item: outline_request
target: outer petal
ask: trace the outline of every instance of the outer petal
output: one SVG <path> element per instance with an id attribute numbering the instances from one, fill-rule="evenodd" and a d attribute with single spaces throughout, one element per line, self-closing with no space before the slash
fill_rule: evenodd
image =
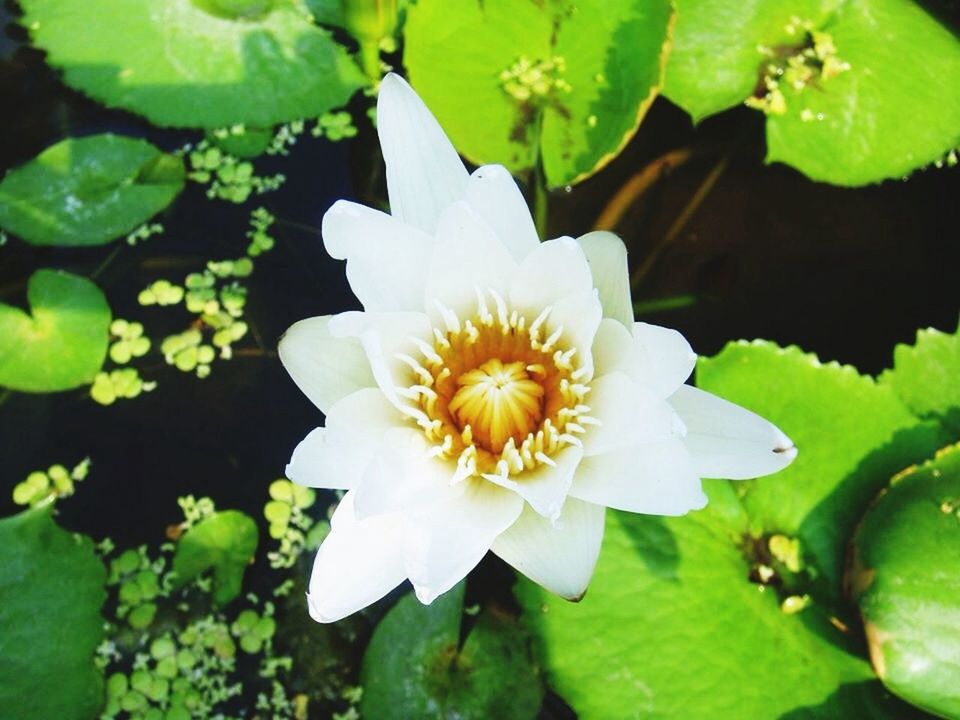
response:
<path id="1" fill-rule="evenodd" d="M 682 435 L 685 430 L 681 420 L 671 406 L 637 383 L 625 373 L 618 372 L 607 374 L 593 381 L 587 403 L 591 409 L 590 416 L 596 418 L 601 424 L 589 427 L 582 437 L 586 457 L 600 455 L 619 448 L 650 442 L 665 440 Z"/>
<path id="2" fill-rule="evenodd" d="M 513 280 L 509 299 L 514 307 L 534 318 L 545 308 L 568 296 L 582 294 L 593 289 L 593 281 L 585 255 L 579 244 L 571 238 L 563 237 L 541 243 L 525 256 Z"/>
<path id="3" fill-rule="evenodd" d="M 633 324 L 634 319 L 626 247 L 619 237 L 609 231 L 595 231 L 585 234 L 577 239 L 586 255 L 592 275 L 594 285 L 598 290 L 603 309 L 603 316 L 618 321 L 628 328 Z"/>
<path id="4" fill-rule="evenodd" d="M 379 388 L 364 388 L 334 403 L 327 414 L 326 427 L 315 428 L 296 448 L 286 470 L 287 477 L 302 485 L 321 488 L 350 489 L 358 486 L 366 468 L 370 464 L 371 458 L 385 441 L 388 430 L 402 426 L 403 416 L 385 397 Z"/>
<path id="5" fill-rule="evenodd" d="M 401 551 L 402 521 L 398 515 L 384 515 L 360 521 L 355 518 L 352 493 L 348 493 L 342 500 L 331 521 L 331 531 L 319 549 L 314 562 L 308 596 L 308 605 L 311 616 L 319 622 L 334 622 L 355 612 L 378 600 L 403 581 L 405 577 Z"/>
<path id="6" fill-rule="evenodd" d="M 327 412 L 336 401 L 360 388 L 375 386 L 374 377 L 361 344 L 354 338 L 333 337 L 330 333 L 329 326 L 332 316 L 320 316 L 299 321 L 289 328 L 280 341 L 278 351 L 282 363 L 302 392 L 323 412 Z"/>
<path id="7" fill-rule="evenodd" d="M 685 441 L 692 458 L 695 470 L 700 477 L 737 479 L 752 478 L 777 472 L 791 463 L 797 453 L 792 441 L 775 426 L 758 415 L 743 408 L 704 391 L 685 385 L 669 398 L 669 402 L 681 417 L 689 430 Z"/>
<path id="8" fill-rule="evenodd" d="M 457 202 L 442 212 L 437 231 L 438 239 L 432 256 L 423 300 L 427 312 L 440 324 L 442 320 L 437 301 L 463 318 L 472 316 L 477 309 L 478 299 L 477 293 L 493 290 L 505 298 L 518 264 L 493 230 L 464 202 Z"/>
<path id="9" fill-rule="evenodd" d="M 573 446 L 568 446 L 553 456 L 555 466 L 543 465 L 522 474 L 519 479 L 515 480 L 497 475 L 487 474 L 482 477 L 496 484 L 514 491 L 528 503 L 534 511 L 551 521 L 555 521 L 559 518 L 576 470 L 583 456 L 583 449 Z"/>
<path id="10" fill-rule="evenodd" d="M 544 335 L 547 336 L 559 327 L 563 326 L 563 339 L 572 347 L 577 348 L 579 355 L 573 359 L 580 361 L 581 366 L 588 369 L 587 378 L 594 375 L 592 346 L 602 318 L 602 308 L 596 290 L 592 289 L 564 297 L 556 302 L 545 326 Z"/>
<path id="11" fill-rule="evenodd" d="M 695 365 L 697 357 L 684 337 L 678 331 L 645 323 L 634 323 L 629 331 L 618 323 L 605 319 L 598 330 L 593 346 L 595 369 L 597 376 L 615 372 L 624 372 L 640 384 L 654 392 L 659 398 L 668 398 L 689 377 Z"/>
<path id="12" fill-rule="evenodd" d="M 558 523 L 552 524 L 528 507 L 514 524 L 494 541 L 492 551 L 523 574 L 547 589 L 569 600 L 578 601 L 585 593 L 599 554 L 604 530 L 605 509 L 601 506 L 571 498 L 566 503 Z"/>
<path id="13" fill-rule="evenodd" d="M 522 511 L 523 501 L 514 493 L 482 480 L 474 478 L 448 488 L 447 498 L 407 515 L 405 526 L 404 545 L 404 560 L 407 573 L 421 602 L 429 603 L 461 580 L 483 557 L 497 536 L 513 524 Z"/>
<path id="14" fill-rule="evenodd" d="M 442 210 L 450 204 L 463 198 L 466 189 L 468 174 L 454 148 L 436 120 L 422 101 L 404 80 L 391 72 L 381 81 L 377 109 L 377 127 L 386 167 L 387 188 L 392 215 L 428 233 L 433 233 Z"/>
<path id="15" fill-rule="evenodd" d="M 494 230 L 500 240 L 518 262 L 539 245 L 539 238 L 529 209 L 515 181 L 508 171 L 501 165 L 487 165 L 476 169 L 471 176 L 466 189 L 465 200 L 479 217 Z"/>
<path id="16" fill-rule="evenodd" d="M 619 448 L 606 454 L 585 458 L 578 469 L 569 496 L 616 509 L 658 515 L 680 515 L 705 506 L 707 501 L 683 440 L 679 437 L 666 440 Z"/>
<path id="17" fill-rule="evenodd" d="M 333 258 L 347 260 L 346 274 L 354 293 L 368 311 L 422 310 L 422 292 L 433 241 L 431 236 L 391 216 L 361 205 L 341 200 L 335 203 L 324 216 L 322 227 L 323 238 L 327 250 Z"/>

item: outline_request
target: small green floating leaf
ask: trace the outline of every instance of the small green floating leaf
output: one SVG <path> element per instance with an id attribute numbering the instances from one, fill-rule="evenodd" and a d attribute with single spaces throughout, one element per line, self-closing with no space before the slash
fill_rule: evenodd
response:
<path id="1" fill-rule="evenodd" d="M 28 281 L 27 298 L 31 315 L 14 306 L 0 304 L 0 386 L 27 392 L 52 392 L 70 389 L 91 381 L 102 365 L 107 352 L 110 309 L 101 291 L 90 280 L 61 271 L 43 269 L 35 272 Z"/>
<path id="2" fill-rule="evenodd" d="M 101 607 L 105 599 L 106 572 L 95 553 L 92 541 L 61 529 L 54 522 L 49 508 L 31 510 L 0 520 L 0 546 L 4 555 L 0 565 L 0 670 L 0 715 L 12 718 L 59 718 L 65 720 L 86 720 L 97 715 L 103 700 L 103 677 L 94 665 L 94 652 L 104 635 Z"/>
<path id="3" fill-rule="evenodd" d="M 146 141 L 110 134 L 102 134 L 78 139 L 68 138 L 48 148 L 26 164 L 9 172 L 0 184 L 0 226 L 32 245 L 51 246 L 88 246 L 101 245 L 126 235 L 169 205 L 183 188 L 185 175 L 182 160 L 161 151 Z"/>
<path id="4" fill-rule="evenodd" d="M 402 598 L 377 626 L 363 660 L 361 714 L 365 717 L 409 717 L 423 720 L 457 718 L 461 720 L 485 720 L 490 717 L 508 720 L 526 720 L 536 716 L 543 694 L 542 683 L 529 655 L 527 636 L 515 621 L 488 610 L 481 614 L 467 636 L 462 648 L 458 647 L 463 617 L 464 583 L 424 607 L 412 594 Z"/>
<path id="5" fill-rule="evenodd" d="M 189 529 L 178 541 L 173 561 L 173 570 L 176 574 L 178 585 L 183 585 L 191 581 L 208 569 L 212 569 L 214 578 L 213 599 L 218 604 L 226 604 L 240 593 L 245 570 L 253 558 L 258 544 L 259 534 L 256 524 L 250 517 L 239 511 L 229 510 L 215 513 L 205 518 Z"/>
<path id="6" fill-rule="evenodd" d="M 854 541 L 854 559 L 849 582 L 862 612 L 874 667 L 888 689 L 913 704 L 944 717 L 960 717 L 960 446 L 955 445 L 938 454 L 935 459 L 896 477 L 868 511 Z"/>
<path id="7" fill-rule="evenodd" d="M 47 52 L 50 64 L 64 71 L 65 83 L 110 106 L 132 110 L 163 126 L 219 128 L 241 123 L 263 128 L 296 119 L 315 116 L 342 105 L 366 81 L 358 66 L 329 33 L 317 26 L 301 0 L 23 0 L 24 23 L 36 44 Z"/>
<path id="8" fill-rule="evenodd" d="M 906 176 L 915 169 L 935 162 L 960 143 L 960 41 L 912 0 L 847 0 L 821 29 L 830 36 L 838 56 L 850 69 L 834 77 L 797 89 L 785 86 L 786 113 L 767 116 L 767 162 L 780 161 L 792 165 L 812 179 L 840 185 L 855 186 Z"/>
<path id="9" fill-rule="evenodd" d="M 407 11 L 405 61 L 413 84 L 436 115 L 458 149 L 474 163 L 502 163 L 515 173 L 529 171 L 541 157 L 549 187 L 559 187 L 585 179 L 608 163 L 632 137 L 659 88 L 671 9 L 667 0 L 589 0 L 585 2 L 510 2 L 506 0 L 421 0 Z"/>

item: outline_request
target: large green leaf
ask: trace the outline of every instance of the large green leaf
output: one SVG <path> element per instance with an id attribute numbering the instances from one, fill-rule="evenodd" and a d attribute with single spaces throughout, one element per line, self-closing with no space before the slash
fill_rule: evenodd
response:
<path id="1" fill-rule="evenodd" d="M 960 40 L 911 0 L 847 0 L 822 29 L 831 36 L 838 57 L 851 68 L 827 80 L 809 83 L 800 89 L 785 85 L 786 113 L 769 115 L 767 125 L 768 161 L 783 161 L 799 169 L 811 179 L 854 186 L 907 175 L 915 169 L 936 161 L 960 142 Z"/>
<path id="2" fill-rule="evenodd" d="M 49 507 L 31 510 L 0 520 L 0 661 L 0 716 L 7 718 L 56 718 L 62 720 L 87 720 L 95 716 L 103 700 L 103 677 L 94 664 L 94 652 L 104 636 L 104 621 L 99 611 L 105 599 L 106 570 L 95 554 L 91 540 L 65 531 L 55 524 Z"/>
<path id="3" fill-rule="evenodd" d="M 107 352 L 110 309 L 102 293 L 95 284 L 85 278 L 56 270 L 40 269 L 30 277 L 27 287 L 27 300 L 30 307 L 30 315 L 17 307 L 0 304 L 0 386 L 26 392 L 51 392 L 69 389 L 91 381 L 102 365 Z"/>
<path id="4" fill-rule="evenodd" d="M 865 516 L 854 542 L 854 563 L 851 584 L 862 611 L 874 667 L 889 689 L 914 704 L 942 716 L 960 718 L 960 446 L 953 446 L 922 466 L 898 475 Z"/>
<path id="5" fill-rule="evenodd" d="M 377 718 L 399 717 L 423 720 L 486 720 L 491 717 L 506 720 L 527 720 L 535 716 L 541 702 L 543 691 L 539 675 L 531 660 L 527 636 L 512 618 L 486 610 L 479 615 L 461 647 L 461 625 L 464 620 L 463 603 L 464 587 L 462 583 L 428 606 L 421 605 L 412 594 L 402 598 L 377 627 L 364 657 L 361 681 L 364 689 L 361 709 L 364 717 Z"/>
<path id="6" fill-rule="evenodd" d="M 457 148 L 474 163 L 502 163 L 515 173 L 530 170 L 541 157 L 548 184 L 553 187 L 574 183 L 591 175 L 613 158 L 633 134 L 659 87 L 671 10 L 667 0 L 588 0 L 581 2 L 520 0 L 421 0 L 407 12 L 405 61 L 414 85 L 437 116 Z M 503 75 L 528 64 L 526 76 L 511 79 Z M 538 82 L 543 82 L 543 93 L 530 89 Z"/>
<path id="7" fill-rule="evenodd" d="M 80 139 L 68 138 L 48 148 L 28 163 L 8 173 L 0 185 L 0 226 L 34 245 L 73 246 L 101 245 L 126 234 L 170 204 L 184 186 L 184 170 L 182 160 L 172 155 L 165 154 L 146 141 L 109 134 L 103 134 Z"/>
<path id="8" fill-rule="evenodd" d="M 873 717 L 910 717 L 909 710 L 890 697 L 873 677 L 855 627 L 855 614 L 840 593 L 843 553 L 863 508 L 892 473 L 928 455 L 943 441 L 942 428 L 913 417 L 889 388 L 838 364 L 825 364 L 795 348 L 782 349 L 768 342 L 733 343 L 715 358 L 700 361 L 698 385 L 762 414 L 783 428 L 800 448 L 792 467 L 774 476 L 746 482 L 707 481 L 709 508 L 684 518 L 663 518 L 612 514 L 598 568 L 584 602 L 573 606 L 525 582 L 519 595 L 538 632 L 552 683 L 583 718 L 629 717 L 838 717 L 846 714 Z M 777 555 L 771 539 L 800 541 L 796 567 Z"/>
<path id="9" fill-rule="evenodd" d="M 894 368 L 881 374 L 880 382 L 890 385 L 908 407 L 918 416 L 935 418 L 947 426 L 955 433 L 960 433 L 960 331 L 949 334 L 931 328 L 918 332 L 915 345 L 898 345 L 894 352 Z"/>
<path id="10" fill-rule="evenodd" d="M 843 0 L 797 0 L 773 2 L 766 0 L 675 0 L 677 15 L 671 51 L 667 64 L 663 94 L 689 112 L 695 121 L 741 103 L 755 92 L 761 70 L 768 60 L 762 49 L 797 44 L 797 30 L 793 27 L 792 18 L 806 18 L 819 26 Z"/>
<path id="11" fill-rule="evenodd" d="M 343 104 L 366 80 L 345 50 L 333 41 L 329 33 L 316 26 L 301 0 L 23 0 L 24 22 L 37 45 L 47 51 L 50 64 L 63 70 L 66 83 L 108 105 L 138 112 L 157 124 L 182 127 L 220 127 L 242 122 L 258 128 L 320 114 Z"/>
<path id="12" fill-rule="evenodd" d="M 208 570 L 213 571 L 213 598 L 216 603 L 225 604 L 240 594 L 245 570 L 252 560 L 258 546 L 259 532 L 254 520 L 240 511 L 229 510 L 215 513 L 201 521 L 187 531 L 178 541 L 173 560 L 173 570 L 176 574 L 178 585 L 186 584 Z"/>

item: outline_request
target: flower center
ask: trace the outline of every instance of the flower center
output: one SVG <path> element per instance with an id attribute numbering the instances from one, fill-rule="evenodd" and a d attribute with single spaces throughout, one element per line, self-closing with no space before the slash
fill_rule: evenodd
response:
<path id="1" fill-rule="evenodd" d="M 421 357 L 396 356 L 412 369 L 415 382 L 399 392 L 414 403 L 406 410 L 422 429 L 433 448 L 433 454 L 457 460 L 456 480 L 478 475 L 514 476 L 543 464 L 554 465 L 553 455 L 567 445 L 582 445 L 578 436 L 586 431 L 584 426 L 596 423 L 584 401 L 589 391 L 590 370 L 580 364 L 577 349 L 565 345 L 563 327 L 550 322 L 551 308 L 547 308 L 531 322 L 517 311 L 509 311 L 503 298 L 491 291 L 496 308 L 491 311 L 482 293 L 478 293 L 478 310 L 464 321 L 449 309 L 440 307 L 445 327 L 434 327 L 432 342 L 414 339 Z"/>

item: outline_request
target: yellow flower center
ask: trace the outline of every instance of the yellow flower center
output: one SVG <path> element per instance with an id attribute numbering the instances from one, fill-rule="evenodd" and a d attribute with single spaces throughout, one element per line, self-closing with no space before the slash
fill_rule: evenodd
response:
<path id="1" fill-rule="evenodd" d="M 584 401 L 589 391 L 590 369 L 582 365 L 576 348 L 566 346 L 563 327 L 550 322 L 551 308 L 547 308 L 531 322 L 517 311 L 509 311 L 503 299 L 491 292 L 496 306 L 492 313 L 483 296 L 479 295 L 477 313 L 463 321 L 449 309 L 441 308 L 445 328 L 434 328 L 432 342 L 415 341 L 421 357 L 397 356 L 411 368 L 416 381 L 400 393 L 415 403 L 409 411 L 433 447 L 433 454 L 457 460 L 457 479 L 483 474 L 515 476 L 543 464 L 554 465 L 553 456 L 566 445 L 582 445 L 579 437 L 589 424 L 597 424 Z"/>

